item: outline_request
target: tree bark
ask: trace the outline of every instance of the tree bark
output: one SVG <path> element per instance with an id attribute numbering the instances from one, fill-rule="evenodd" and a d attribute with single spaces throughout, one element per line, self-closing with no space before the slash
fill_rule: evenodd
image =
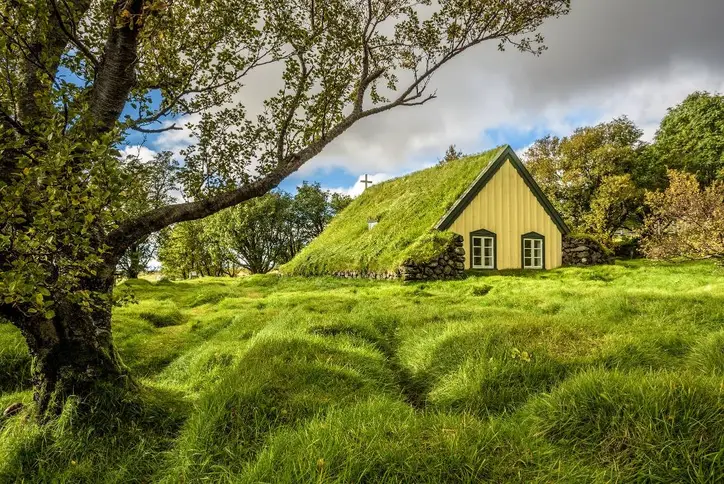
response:
<path id="1" fill-rule="evenodd" d="M 137 279 L 139 275 L 145 268 L 141 262 L 141 248 L 137 245 L 130 248 L 127 255 L 128 259 L 128 264 L 124 271 L 127 278 L 132 279 Z"/>
<path id="2" fill-rule="evenodd" d="M 32 360 L 31 372 L 37 416 L 43 421 L 58 416 L 69 396 L 74 395 L 84 401 L 92 396 L 99 383 L 112 385 L 118 388 L 130 388 L 132 384 L 115 348 L 111 331 L 111 297 L 98 302 L 89 310 L 68 299 L 56 301 L 54 318 L 50 319 L 40 316 L 13 321 L 20 329 L 26 340 Z M 109 296 L 112 289 L 112 282 L 99 279 L 91 282 Z"/>

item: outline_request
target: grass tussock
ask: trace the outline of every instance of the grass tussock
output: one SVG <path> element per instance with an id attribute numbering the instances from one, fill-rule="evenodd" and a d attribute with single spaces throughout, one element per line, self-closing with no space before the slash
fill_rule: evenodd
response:
<path id="1" fill-rule="evenodd" d="M 677 375 L 668 373 L 618 372 L 591 371 L 580 375 L 564 383 L 549 395 L 539 399 L 531 405 L 539 435 L 585 458 L 595 458 L 603 465 L 615 466 L 623 478 L 659 482 L 712 482 L 724 476 L 724 388 L 720 379 Z"/>
<path id="2" fill-rule="evenodd" d="M 531 445 L 515 427 L 494 421 L 483 421 L 464 415 L 432 414 L 418 414 L 400 402 L 379 397 L 369 401 L 343 408 L 336 408 L 323 418 L 316 418 L 300 428 L 286 430 L 275 435 L 253 465 L 249 467 L 240 482 L 290 482 L 313 483 L 350 482 L 438 483 L 445 482 L 500 482 L 519 481 L 522 476 L 534 481 L 538 476 L 537 465 L 531 451 Z M 588 470 L 573 466 L 559 469 L 569 481 L 592 476 Z"/>
<path id="3" fill-rule="evenodd" d="M 29 385 L 30 359 L 19 331 L 0 322 L 0 409 L 21 401 L 27 408 L 18 415 L 0 418 L 0 482 L 394 482 L 717 482 L 724 473 L 724 325 L 724 270 L 713 265 L 628 262 L 612 266 L 470 276 L 466 281 L 410 283 L 268 276 L 155 283 L 128 280 L 122 284 L 135 293 L 136 302 L 113 310 L 115 345 L 142 391 L 137 395 L 119 394 L 102 386 L 89 402 L 70 401 L 60 420 L 42 428 L 29 419 L 33 397 Z"/>
<path id="4" fill-rule="evenodd" d="M 691 352 L 688 362 L 691 368 L 704 374 L 714 376 L 724 377 L 724 331 L 718 331 L 707 336 L 701 339 Z"/>

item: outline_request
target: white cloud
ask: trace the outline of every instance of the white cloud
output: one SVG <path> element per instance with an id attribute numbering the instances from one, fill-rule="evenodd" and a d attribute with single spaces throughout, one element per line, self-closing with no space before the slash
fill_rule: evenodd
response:
<path id="1" fill-rule="evenodd" d="M 365 185 L 363 182 L 364 176 L 360 176 L 356 182 L 351 187 L 340 187 L 327 189 L 333 192 L 348 195 L 354 197 L 358 196 L 365 190 Z M 372 182 L 371 186 L 393 178 L 395 176 L 385 173 L 378 173 L 374 174 L 367 174 L 367 180 Z"/>
<path id="2" fill-rule="evenodd" d="M 401 108 L 363 120 L 351 128 L 299 171 L 302 176 L 321 176 L 339 167 L 350 173 L 402 174 L 435 162 L 451 143 L 464 152 L 474 152 L 512 141 L 505 138 L 507 130 L 522 134 L 566 136 L 578 126 L 597 123 L 626 114 L 644 130 L 646 139 L 652 138 L 667 108 L 680 102 L 693 90 L 724 91 L 724 31 L 719 24 L 724 5 L 721 0 L 605 0 L 575 0 L 570 16 L 545 23 L 543 29 L 549 49 L 540 58 L 518 53 L 513 49 L 501 54 L 493 44 L 472 49 L 448 64 L 431 80 L 430 89 L 436 89 L 439 98 L 421 107 Z M 270 66 L 245 79 L 245 86 L 234 100 L 244 102 L 251 119 L 262 110 L 262 101 L 280 88 L 279 66 Z M 151 147 L 177 153 L 191 142 L 188 129 L 160 134 Z M 336 189 L 347 193 L 361 193 L 361 185 Z M 182 127 L 200 116 L 190 116 L 175 122 Z"/>
<path id="3" fill-rule="evenodd" d="M 125 146 L 121 152 L 124 157 L 138 157 L 141 161 L 146 162 L 151 161 L 156 154 L 156 152 L 152 150 L 145 146 L 139 145 L 129 145 Z"/>
<path id="4" fill-rule="evenodd" d="M 197 123 L 201 118 L 201 114 L 194 114 L 185 116 L 173 121 L 166 121 L 164 126 L 167 127 L 173 124 L 182 129 L 176 129 L 163 132 L 156 137 L 153 143 L 154 147 L 159 151 L 169 151 L 173 153 L 175 157 L 180 157 L 180 151 L 192 144 L 194 140 L 191 136 L 191 131 L 187 125 Z"/>

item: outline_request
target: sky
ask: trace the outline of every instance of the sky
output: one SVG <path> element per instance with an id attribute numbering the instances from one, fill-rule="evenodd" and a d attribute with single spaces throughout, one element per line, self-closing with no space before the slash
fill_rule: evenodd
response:
<path id="1" fill-rule="evenodd" d="M 548 21 L 542 28 L 548 49 L 540 58 L 512 50 L 500 53 L 494 43 L 471 50 L 455 59 L 433 78 L 429 88 L 437 90 L 437 99 L 422 106 L 399 108 L 361 121 L 328 146 L 323 152 L 282 183 L 281 188 L 291 192 L 303 181 L 318 182 L 325 188 L 353 195 L 361 193 L 363 187 L 359 180 L 366 173 L 374 183 L 436 164 L 451 143 L 464 153 L 473 153 L 508 144 L 521 153 L 537 139 L 546 135 L 567 136 L 577 127 L 595 124 L 626 114 L 643 129 L 645 140 L 651 140 L 667 109 L 681 102 L 691 92 L 701 90 L 724 93 L 724 0 L 572 0 L 572 10 L 568 16 Z M 189 142 L 186 131 L 174 131 L 152 136 L 130 138 L 126 153 L 149 157 L 159 150 L 178 151 Z M 248 83 L 241 95 L 254 100 L 276 88 L 269 78 L 278 77 L 276 72 L 263 72 Z"/>

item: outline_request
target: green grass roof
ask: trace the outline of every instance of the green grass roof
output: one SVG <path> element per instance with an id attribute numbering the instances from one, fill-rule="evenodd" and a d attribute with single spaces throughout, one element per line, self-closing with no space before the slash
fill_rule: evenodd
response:
<path id="1" fill-rule="evenodd" d="M 440 249 L 447 244 L 452 236 L 451 232 L 438 232 L 433 230 L 434 226 L 488 164 L 495 159 L 501 148 L 453 161 L 371 186 L 332 221 L 322 234 L 305 248 L 290 262 L 281 268 L 283 272 L 300 275 L 312 275 L 329 274 L 340 271 L 359 271 L 382 272 L 395 271 L 406 259 L 424 262 L 439 254 Z M 367 226 L 368 219 L 377 219 L 379 224 L 370 231 Z"/>

